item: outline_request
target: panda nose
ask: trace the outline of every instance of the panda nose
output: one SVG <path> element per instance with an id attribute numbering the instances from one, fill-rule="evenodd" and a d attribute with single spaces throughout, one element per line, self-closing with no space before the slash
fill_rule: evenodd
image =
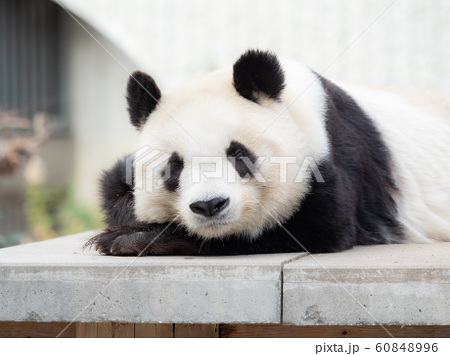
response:
<path id="1" fill-rule="evenodd" d="M 194 213 L 209 217 L 213 216 L 217 214 L 223 210 L 229 205 L 230 200 L 229 198 L 223 199 L 225 198 L 217 198 L 207 201 L 198 201 L 190 204 L 190 208 Z"/>

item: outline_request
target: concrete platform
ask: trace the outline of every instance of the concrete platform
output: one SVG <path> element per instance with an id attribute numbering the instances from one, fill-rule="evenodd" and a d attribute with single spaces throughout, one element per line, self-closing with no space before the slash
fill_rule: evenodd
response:
<path id="1" fill-rule="evenodd" d="M 90 232 L 0 250 L 0 321 L 71 321 L 75 319 L 79 322 L 98 322 L 111 321 L 145 323 L 215 323 L 219 322 L 236 323 L 279 323 L 281 319 L 282 271 L 284 264 L 305 254 L 291 254 L 227 257 L 120 257 L 102 256 L 93 250 L 82 251 L 82 246 L 94 233 Z"/>
<path id="2" fill-rule="evenodd" d="M 307 325 L 450 325 L 450 243 L 429 244 L 359 246 L 343 253 L 311 255 L 289 264 L 284 267 L 283 321 L 288 324 Z"/>
<path id="3" fill-rule="evenodd" d="M 450 325 L 450 243 L 427 245 L 399 245 L 360 247 L 341 253 L 321 255 L 309 255 L 305 253 L 227 257 L 119 257 L 101 256 L 92 250 L 82 251 L 83 243 L 95 233 L 89 232 L 0 250 L 0 321 L 32 321 L 51 322 L 56 321 L 150 323 L 285 323 L 299 325 L 433 325 Z"/>

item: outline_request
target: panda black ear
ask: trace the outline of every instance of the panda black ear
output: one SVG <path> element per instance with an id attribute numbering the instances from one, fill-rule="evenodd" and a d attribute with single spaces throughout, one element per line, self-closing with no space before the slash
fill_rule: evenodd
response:
<path id="1" fill-rule="evenodd" d="M 252 50 L 247 50 L 236 62 L 233 67 L 233 85 L 240 95 L 249 100 L 256 102 L 263 95 L 274 100 L 279 100 L 281 93 L 285 86 L 285 79 L 284 72 L 276 55 L 268 51 Z"/>
<path id="2" fill-rule="evenodd" d="M 145 124 L 149 115 L 156 107 L 161 96 L 161 93 L 153 78 L 144 72 L 137 71 L 132 73 L 128 81 L 127 88 L 127 92 L 126 96 L 131 123 L 139 129 Z"/>

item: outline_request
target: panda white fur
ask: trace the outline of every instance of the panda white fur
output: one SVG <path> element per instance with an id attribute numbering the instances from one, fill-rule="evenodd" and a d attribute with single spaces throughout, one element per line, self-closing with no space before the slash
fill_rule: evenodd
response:
<path id="1" fill-rule="evenodd" d="M 162 95 L 154 80 L 145 73 L 135 71 L 129 80 L 127 90 L 128 109 L 132 123 L 140 130 L 139 150 L 132 166 L 126 157 L 103 175 L 101 182 L 102 202 L 108 228 L 89 241 L 102 253 L 116 255 L 216 255 L 304 251 L 315 252 L 336 252 L 361 244 L 444 241 L 450 237 L 450 108 L 438 99 L 363 88 L 330 81 L 298 63 L 280 60 L 270 52 L 249 50 L 238 59 L 233 67 L 217 71 L 181 89 Z"/>

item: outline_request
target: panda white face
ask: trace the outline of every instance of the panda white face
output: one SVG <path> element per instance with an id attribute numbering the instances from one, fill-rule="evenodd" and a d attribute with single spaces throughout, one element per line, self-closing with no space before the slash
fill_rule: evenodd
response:
<path id="1" fill-rule="evenodd" d="M 310 188 L 308 173 L 301 177 L 301 166 L 304 158 L 311 155 L 306 138 L 292 118 L 281 98 L 281 90 L 275 98 L 270 92 L 254 91 L 255 83 L 250 83 L 255 100 L 243 96 L 244 90 L 237 90 L 235 65 L 234 72 L 230 69 L 216 72 L 189 86 L 158 98 L 158 92 L 149 86 L 158 103 L 145 121 L 133 119 L 133 107 L 129 109 L 133 121 L 141 130 L 139 144 L 141 154 L 137 155 L 135 163 L 135 214 L 140 221 L 152 223 L 176 222 L 186 227 L 188 231 L 204 238 L 220 238 L 235 234 L 256 238 L 263 230 L 286 220 L 298 209 L 301 200 Z M 131 90 L 129 83 L 128 98 L 130 106 L 135 105 L 137 94 Z"/>

